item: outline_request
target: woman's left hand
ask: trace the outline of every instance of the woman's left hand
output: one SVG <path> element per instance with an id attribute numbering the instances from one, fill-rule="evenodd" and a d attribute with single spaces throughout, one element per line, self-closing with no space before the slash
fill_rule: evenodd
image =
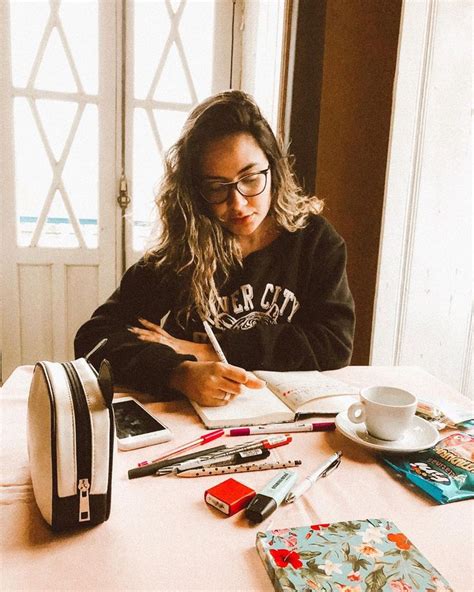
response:
<path id="1" fill-rule="evenodd" d="M 175 338 L 160 326 L 140 317 L 138 320 L 143 327 L 129 327 L 128 330 L 134 334 L 142 341 L 159 343 L 170 347 L 179 354 L 185 354 L 194 355 L 200 361 L 218 361 L 217 355 L 210 344 L 195 343 L 191 341 Z"/>

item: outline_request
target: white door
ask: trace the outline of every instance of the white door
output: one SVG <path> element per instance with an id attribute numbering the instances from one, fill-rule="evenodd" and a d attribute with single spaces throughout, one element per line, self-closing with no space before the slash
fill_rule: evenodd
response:
<path id="1" fill-rule="evenodd" d="M 0 2 L 2 73 L 2 225 L 3 236 L 2 257 L 3 377 L 7 376 L 16 365 L 42 359 L 62 359 L 72 356 L 72 338 L 78 326 L 113 288 L 115 281 L 115 129 L 116 125 L 115 76 L 115 6 L 113 2 L 55 2 Z"/>

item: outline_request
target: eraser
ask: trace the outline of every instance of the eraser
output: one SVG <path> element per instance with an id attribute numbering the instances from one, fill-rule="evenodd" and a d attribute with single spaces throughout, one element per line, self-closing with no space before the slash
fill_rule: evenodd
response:
<path id="1" fill-rule="evenodd" d="M 205 502 L 229 516 L 234 514 L 246 507 L 256 494 L 254 490 L 232 478 L 230 478 L 217 485 L 212 487 L 205 491 L 204 498 Z"/>

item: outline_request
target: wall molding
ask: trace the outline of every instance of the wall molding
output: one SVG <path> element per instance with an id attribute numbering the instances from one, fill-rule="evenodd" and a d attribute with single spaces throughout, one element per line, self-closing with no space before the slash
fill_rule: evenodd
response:
<path id="1" fill-rule="evenodd" d="M 431 74 L 434 40 L 438 0 L 431 0 L 428 5 L 423 40 L 423 57 L 419 79 L 416 113 L 413 138 L 413 147 L 410 171 L 410 179 L 408 197 L 403 228 L 402 253 L 398 293 L 397 311 L 392 358 L 392 363 L 396 365 L 400 364 L 402 353 L 403 341 L 406 324 L 406 314 L 411 282 L 412 270 L 412 259 L 417 222 L 418 206 L 420 194 L 420 182 L 423 163 L 426 114 Z"/>
<path id="2" fill-rule="evenodd" d="M 376 365 L 420 365 L 466 395 L 472 396 L 473 321 L 472 317 L 471 252 L 472 132 L 470 72 L 470 56 L 472 33 L 472 7 L 466 3 L 448 3 L 437 0 L 416 1 L 405 0 L 403 7 L 390 136 L 371 348 L 370 363 Z"/>
<path id="3" fill-rule="evenodd" d="M 461 392 L 466 393 L 471 392 L 472 386 L 472 371 L 473 349 L 473 317 L 474 311 L 471 310 L 471 315 L 467 332 L 466 339 L 464 346 L 464 353 L 462 367 L 462 377 L 460 387 Z"/>

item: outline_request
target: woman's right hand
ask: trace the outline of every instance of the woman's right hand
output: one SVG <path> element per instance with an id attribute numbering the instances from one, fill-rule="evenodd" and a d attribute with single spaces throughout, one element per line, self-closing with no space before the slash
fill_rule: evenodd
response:
<path id="1" fill-rule="evenodd" d="M 187 397 L 203 406 L 221 406 L 225 405 L 236 396 L 242 394 L 246 388 L 257 389 L 264 387 L 266 383 L 242 368 L 221 362 L 203 362 L 185 361 L 171 372 L 168 385 L 172 388 L 181 392 Z M 226 397 L 227 393 L 231 397 Z"/>

